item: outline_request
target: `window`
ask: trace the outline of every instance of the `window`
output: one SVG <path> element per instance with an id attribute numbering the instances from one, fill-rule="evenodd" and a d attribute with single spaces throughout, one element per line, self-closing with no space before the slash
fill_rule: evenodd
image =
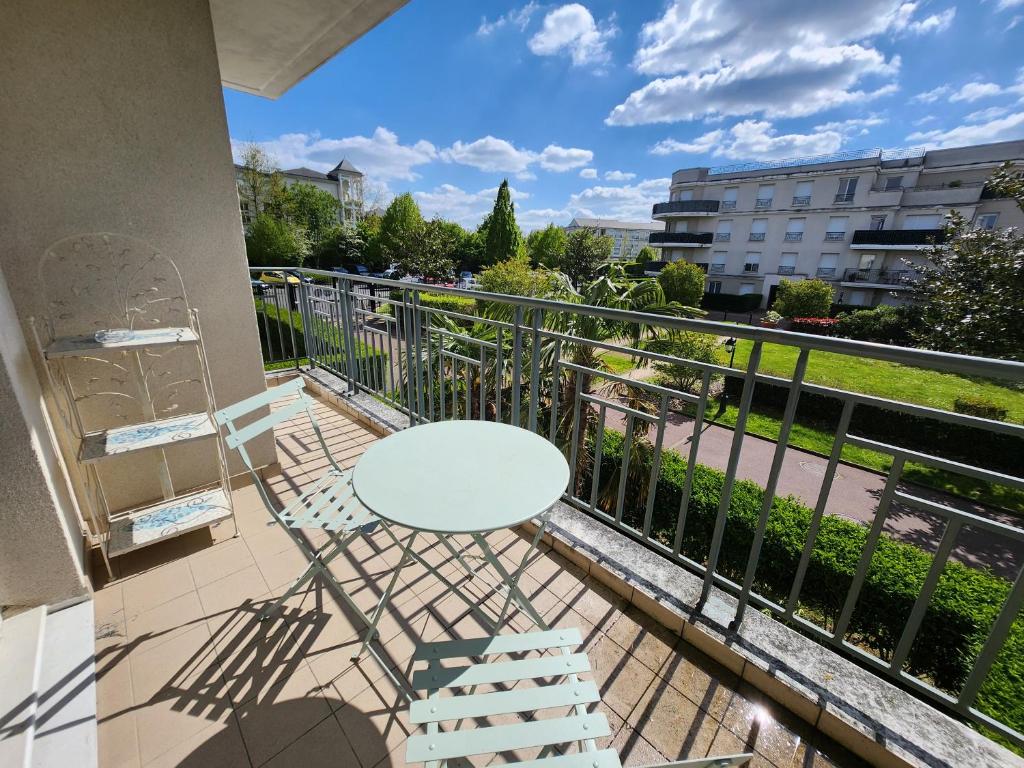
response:
<path id="1" fill-rule="evenodd" d="M 861 306 L 866 303 L 866 292 L 862 290 L 855 290 L 850 292 L 846 298 L 846 303 L 850 305 Z"/>
<path id="2" fill-rule="evenodd" d="M 835 253 L 822 253 L 820 257 L 819 264 L 817 271 L 817 276 L 822 277 L 834 277 L 837 269 L 839 254 Z"/>
<path id="3" fill-rule="evenodd" d="M 869 230 L 878 231 L 884 229 L 884 225 L 886 220 L 886 215 L 872 215 L 870 218 Z"/>
<path id="4" fill-rule="evenodd" d="M 903 229 L 912 230 L 937 229 L 942 226 L 942 214 L 923 214 L 921 215 L 909 215 L 904 218 Z"/>
<path id="5" fill-rule="evenodd" d="M 830 241 L 841 241 L 845 239 L 846 227 L 848 221 L 848 217 L 829 217 L 828 223 L 825 235 L 825 240 Z"/>
<path id="6" fill-rule="evenodd" d="M 732 220 L 720 220 L 717 225 L 715 240 L 721 242 L 728 242 L 731 238 L 731 230 Z"/>
<path id="7" fill-rule="evenodd" d="M 801 181 L 796 186 L 792 202 L 792 206 L 806 206 L 810 204 L 813 185 L 813 181 Z"/>
<path id="8" fill-rule="evenodd" d="M 885 191 L 893 191 L 902 189 L 903 175 L 891 176 L 885 178 L 884 187 Z"/>
<path id="9" fill-rule="evenodd" d="M 683 190 L 679 193 L 678 200 L 683 201 L 689 201 L 693 199 L 693 190 Z"/>
<path id="10" fill-rule="evenodd" d="M 805 220 L 804 218 L 793 218 L 788 221 L 784 240 L 791 242 L 797 242 L 802 240 L 804 230 Z"/>
<path id="11" fill-rule="evenodd" d="M 739 288 L 739 295 L 751 295 L 754 291 L 754 283 L 750 282 L 741 282 Z"/>
<path id="12" fill-rule="evenodd" d="M 976 228 L 984 230 L 992 230 L 995 228 L 998 217 L 998 213 L 987 213 L 978 215 L 975 219 L 975 224 Z"/>
<path id="13" fill-rule="evenodd" d="M 861 255 L 859 265 L 860 270 L 864 271 L 873 269 L 876 259 L 876 255 L 874 254 L 866 253 Z"/>
<path id="14" fill-rule="evenodd" d="M 714 252 L 709 272 L 713 273 L 724 273 L 726 268 L 727 252 Z"/>
<path id="15" fill-rule="evenodd" d="M 755 207 L 756 208 L 770 208 L 772 205 L 774 194 L 774 184 L 759 185 Z"/>
<path id="16" fill-rule="evenodd" d="M 778 272 L 781 275 L 793 275 L 795 271 L 797 255 L 795 252 L 785 252 L 781 254 Z"/>
<path id="17" fill-rule="evenodd" d="M 759 272 L 760 254 L 759 252 L 748 252 L 745 257 L 744 272 L 753 273 Z"/>
<path id="18" fill-rule="evenodd" d="M 768 220 L 763 218 L 761 219 L 753 219 L 751 225 L 751 230 L 749 236 L 749 241 L 765 241 L 766 235 Z"/>
<path id="19" fill-rule="evenodd" d="M 720 294 L 722 289 L 722 281 L 709 281 L 708 288 L 708 293 L 715 294 Z"/>
<path id="20" fill-rule="evenodd" d="M 840 179 L 839 186 L 835 199 L 835 203 L 848 203 L 853 201 L 857 183 L 857 177 L 845 177 Z"/>
<path id="21" fill-rule="evenodd" d="M 736 204 L 738 192 L 738 187 L 728 187 L 724 189 L 721 205 L 721 210 L 732 210 L 736 208 Z"/>

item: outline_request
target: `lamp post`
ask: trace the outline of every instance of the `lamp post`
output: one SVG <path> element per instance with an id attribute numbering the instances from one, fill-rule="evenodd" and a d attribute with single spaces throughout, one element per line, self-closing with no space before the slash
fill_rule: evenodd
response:
<path id="1" fill-rule="evenodd" d="M 737 341 L 734 337 L 730 337 L 724 344 L 724 349 L 730 353 L 730 362 L 729 364 L 730 368 L 734 366 L 735 350 L 736 352 Z"/>

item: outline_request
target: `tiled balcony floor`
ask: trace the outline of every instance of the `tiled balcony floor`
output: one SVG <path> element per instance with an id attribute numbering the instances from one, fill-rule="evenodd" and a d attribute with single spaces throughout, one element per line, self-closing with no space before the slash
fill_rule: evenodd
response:
<path id="1" fill-rule="evenodd" d="M 358 640 L 359 622 L 320 584 L 288 601 L 282 615 L 261 624 L 253 617 L 266 600 L 282 593 L 306 563 L 284 531 L 272 524 L 252 486 L 235 492 L 239 533 L 235 539 L 230 521 L 115 560 L 119 577 L 95 592 L 100 766 L 290 766 L 339 768 L 404 765 L 404 741 L 410 732 L 406 703 L 378 660 L 366 656 L 356 665 L 348 659 Z M 523 582 L 532 600 L 551 625 L 580 627 L 613 731 L 611 740 L 628 766 L 657 764 L 672 759 L 755 750 L 754 767 L 861 766 L 856 758 L 749 687 L 550 550 L 529 568 Z M 411 655 L 416 639 L 484 635 L 462 601 L 450 595 L 441 599 L 440 585 L 420 568 L 407 568 L 383 624 L 378 652 L 400 678 L 411 675 Z M 378 533 L 331 564 L 364 611 L 374 604 L 398 555 L 389 539 Z M 282 473 L 269 484 L 284 502 L 325 468 L 310 430 L 299 421 L 276 430 Z M 317 411 L 331 449 L 349 467 L 376 437 L 322 403 Z M 507 531 L 492 535 L 492 546 L 511 562 L 528 544 L 517 534 Z M 439 547 L 424 546 L 425 558 L 442 563 Z M 467 580 L 463 588 L 486 600 L 488 593 Z M 518 615 L 514 623 L 524 631 L 528 624 Z M 474 764 L 503 763 L 501 756 Z M 458 577 L 449 563 L 445 575 Z"/>

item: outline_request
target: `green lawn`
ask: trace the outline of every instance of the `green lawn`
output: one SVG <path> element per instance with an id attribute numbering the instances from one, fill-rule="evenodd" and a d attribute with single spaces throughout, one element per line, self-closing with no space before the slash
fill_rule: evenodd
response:
<path id="1" fill-rule="evenodd" d="M 600 353 L 600 356 L 607 366 L 610 372 L 619 375 L 623 375 L 634 369 L 636 366 L 634 359 L 627 354 L 609 350 Z"/>
<path id="2" fill-rule="evenodd" d="M 807 381 L 827 386 L 952 411 L 955 398 L 962 395 L 972 395 L 984 398 L 1008 409 L 1007 421 L 1024 423 L 1024 389 L 1002 386 L 997 382 L 905 366 L 888 362 L 818 351 L 812 351 L 809 358 L 806 376 Z M 795 348 L 765 342 L 762 351 L 760 373 L 790 377 L 795 367 L 799 351 Z M 746 367 L 752 343 L 748 340 L 738 340 L 734 366 L 741 369 Z"/>

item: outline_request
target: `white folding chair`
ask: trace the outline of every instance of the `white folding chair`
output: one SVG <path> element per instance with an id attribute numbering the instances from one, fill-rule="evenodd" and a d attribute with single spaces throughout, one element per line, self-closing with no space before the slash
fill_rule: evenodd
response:
<path id="1" fill-rule="evenodd" d="M 595 740 L 611 734 L 605 714 L 587 712 L 587 707 L 601 700 L 596 683 L 578 679 L 591 670 L 587 654 L 572 651 L 583 643 L 579 629 L 571 628 L 470 639 L 422 643 L 416 649 L 413 660 L 427 662 L 427 668 L 413 672 L 412 689 L 426 692 L 427 696 L 410 704 L 410 724 L 425 726 L 426 733 L 408 738 L 406 761 L 436 768 L 477 755 L 541 748 L 537 759 L 510 762 L 520 768 L 621 768 L 621 761 L 615 749 L 599 749 Z M 676 761 L 648 768 L 739 768 L 753 757 L 752 753 Z M 460 729 L 464 720 L 478 720 L 495 716 L 526 715 L 545 709 L 569 711 L 563 718 L 550 711 L 544 717 L 504 725 Z M 456 659 L 483 659 L 481 663 L 441 665 Z M 497 691 L 476 693 L 477 686 L 497 686 Z M 559 753 L 574 742 L 579 744 L 579 752 Z M 442 696 L 440 692 L 468 689 L 469 693 Z M 501 656 L 515 656 L 514 660 L 494 661 Z M 542 654 L 529 659 L 529 654 Z"/>
<path id="2" fill-rule="evenodd" d="M 342 469 L 331 455 L 313 411 L 313 400 L 304 392 L 302 379 L 295 379 L 217 411 L 214 415 L 218 424 L 226 429 L 225 444 L 237 452 L 250 473 L 261 498 L 272 517 L 289 535 L 310 560 L 309 565 L 284 594 L 260 613 L 260 620 L 268 618 L 274 610 L 319 574 L 331 582 L 347 605 L 369 626 L 373 626 L 370 617 L 358 607 L 349 594 L 328 569 L 329 563 L 342 553 L 361 535 L 371 532 L 384 523 L 358 502 L 353 492 L 350 471 Z M 330 466 L 323 475 L 289 504 L 279 509 L 268 492 L 244 445 L 279 424 L 298 416 L 304 412 Z M 328 542 L 316 548 L 301 531 L 321 531 L 327 534 Z M 270 405 L 270 413 L 251 420 L 252 416 L 264 411 Z"/>

